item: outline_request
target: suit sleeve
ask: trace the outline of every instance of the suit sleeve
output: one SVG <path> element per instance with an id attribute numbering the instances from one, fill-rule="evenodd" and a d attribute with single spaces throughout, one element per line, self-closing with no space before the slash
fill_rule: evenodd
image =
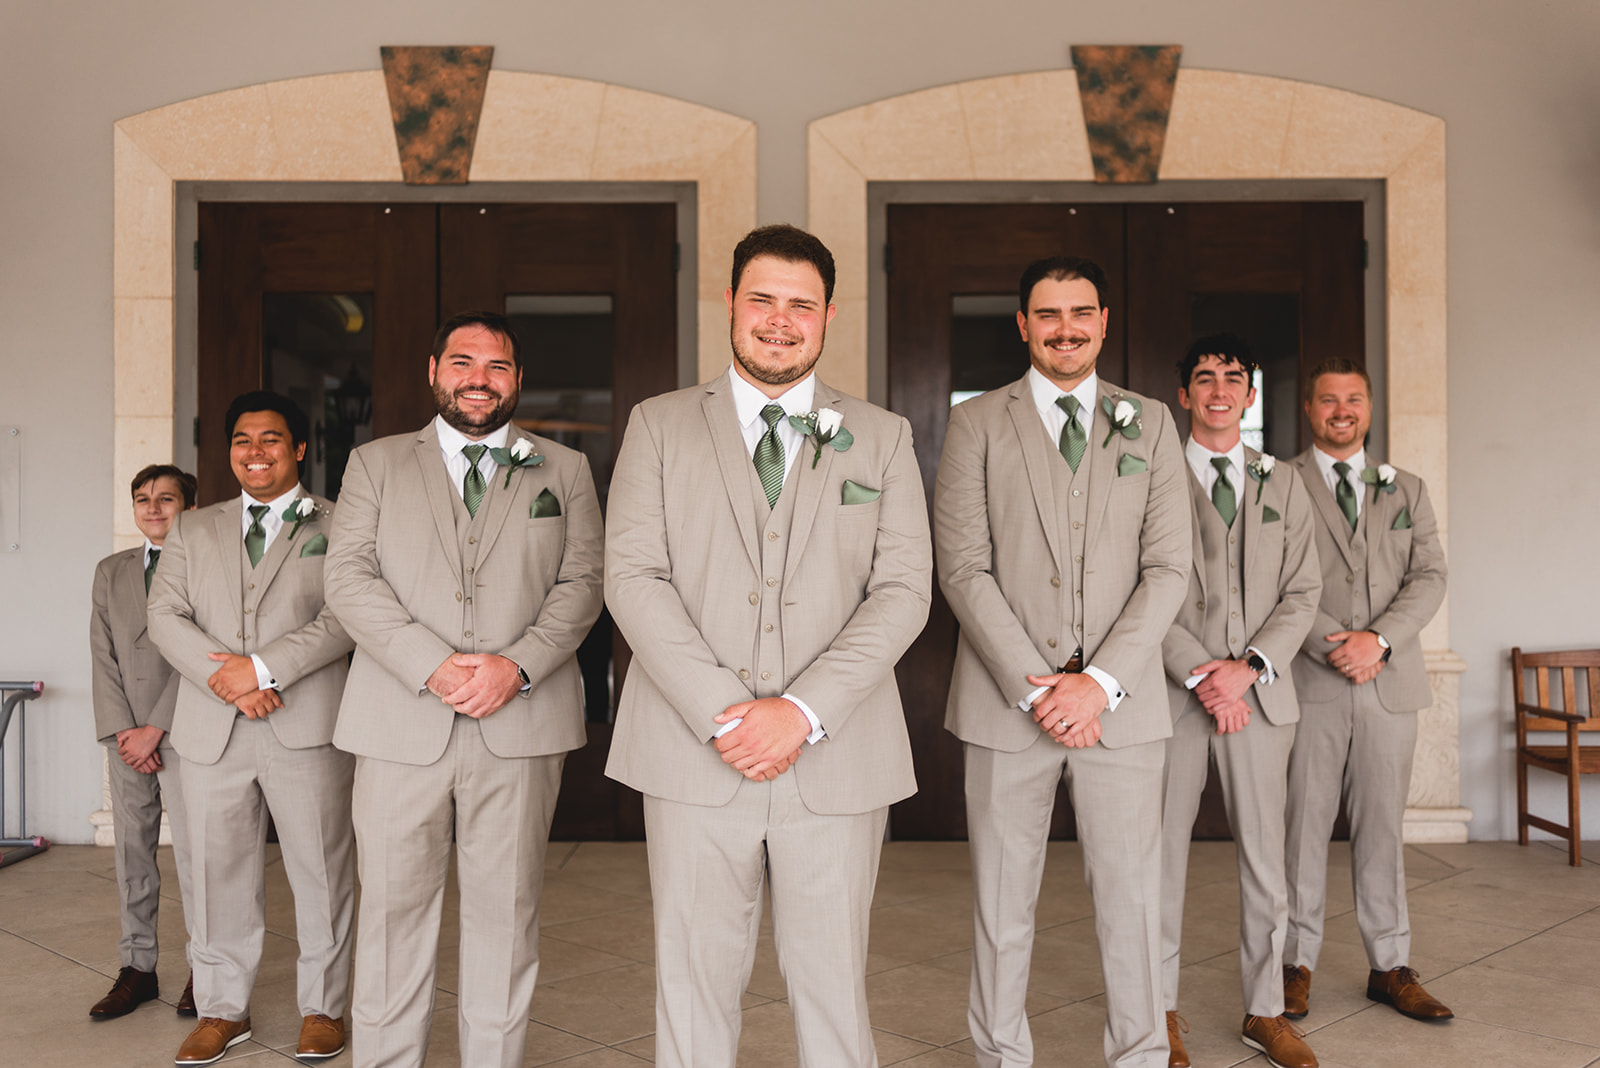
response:
<path id="1" fill-rule="evenodd" d="M 280 690 L 286 690 L 305 677 L 346 655 L 353 649 L 355 643 L 326 600 L 326 561 L 324 561 L 323 592 L 324 602 L 317 615 L 308 623 L 273 640 L 257 650 L 257 654 L 270 670 Z M 286 577 L 281 569 L 276 581 L 283 581 Z M 340 508 L 332 510 L 336 517 Z M 285 561 L 286 569 L 292 561 Z M 278 536 L 287 536 L 287 531 Z"/>
<path id="2" fill-rule="evenodd" d="M 1284 464 L 1279 470 L 1290 478 L 1283 517 L 1285 543 L 1280 575 L 1278 603 L 1247 644 L 1262 651 L 1274 666 L 1288 665 L 1308 634 L 1318 611 L 1322 586 L 1320 565 L 1315 545 L 1311 501 L 1307 490 L 1292 467 Z"/>
<path id="3" fill-rule="evenodd" d="M 196 624 L 190 590 L 195 577 L 190 575 L 184 533 L 192 520 L 207 513 L 187 512 L 178 517 L 164 542 L 160 566 L 156 569 L 147 601 L 147 624 L 150 635 L 169 664 L 207 696 L 221 703 L 209 690 L 208 680 L 220 666 L 207 654 L 234 649 L 235 643 L 225 642 L 207 633 Z"/>
<path id="4" fill-rule="evenodd" d="M 909 422 L 897 419 L 899 433 L 884 472 L 872 567 L 861 602 L 827 649 L 797 676 L 787 689 L 813 709 L 825 730 L 836 736 L 863 698 L 892 674 L 897 661 L 924 627 L 930 607 L 933 561 L 926 500 L 914 452 Z"/>
<path id="5" fill-rule="evenodd" d="M 324 569 L 325 602 L 356 643 L 415 694 L 423 693 L 433 672 L 457 651 L 410 615 L 382 575 L 377 550 L 380 492 L 362 450 L 351 455 L 341 486 L 339 504 L 335 512 Z M 422 508 L 421 501 L 406 503 Z"/>
<path id="6" fill-rule="evenodd" d="M 554 586 L 548 592 L 535 619 L 524 636 L 500 653 L 517 664 L 533 685 L 521 694 L 528 697 L 543 679 L 570 659 L 599 616 L 603 600 L 603 569 L 604 529 L 588 459 L 581 454 L 565 494 L 566 523 L 561 561 Z"/>
<path id="7" fill-rule="evenodd" d="M 110 618 L 110 595 L 114 557 L 109 557 L 99 563 L 95 573 L 92 588 L 92 612 L 90 622 L 90 645 L 93 671 L 92 684 L 92 701 L 98 740 L 104 742 L 114 738 L 117 732 L 138 726 L 133 710 L 123 687 L 121 671 L 114 646 Z"/>
<path id="8" fill-rule="evenodd" d="M 1413 527 L 1410 552 L 1401 585 L 1395 596 L 1367 628 L 1381 634 L 1393 645 L 1414 639 L 1439 610 L 1447 591 L 1447 569 L 1435 515 L 1424 483 L 1417 478 L 1417 492 L 1410 508 Z"/>
<path id="9" fill-rule="evenodd" d="M 606 529 L 605 602 L 625 636 L 636 660 L 701 743 L 709 741 L 718 726 L 712 717 L 733 705 L 751 699 L 752 694 L 731 668 L 721 665 L 693 622 L 672 582 L 672 565 L 667 546 L 664 469 L 659 443 L 642 407 L 634 407 L 613 472 Z"/>
<path id="10" fill-rule="evenodd" d="M 940 586 L 966 638 L 1010 704 L 1018 704 L 1036 688 L 1026 678 L 1051 674 L 1057 669 L 1042 656 L 1010 606 L 993 575 L 993 551 L 986 468 L 986 442 L 973 426 L 968 411 L 961 405 L 952 410 L 935 485 L 933 515 Z"/>

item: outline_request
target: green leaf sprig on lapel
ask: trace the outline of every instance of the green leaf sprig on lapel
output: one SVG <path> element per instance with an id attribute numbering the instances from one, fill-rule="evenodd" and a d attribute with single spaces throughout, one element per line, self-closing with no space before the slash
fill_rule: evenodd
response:
<path id="1" fill-rule="evenodd" d="M 1262 453 L 1257 459 L 1250 462 L 1246 468 L 1247 476 L 1257 483 L 1257 491 L 1255 503 L 1259 504 L 1266 480 L 1270 477 L 1276 462 L 1274 457 L 1269 454 Z"/>
<path id="2" fill-rule="evenodd" d="M 1108 446 L 1113 435 L 1117 433 L 1130 440 L 1139 438 L 1142 431 L 1142 402 L 1136 398 L 1126 397 L 1103 397 L 1100 403 L 1112 426 L 1102 444 L 1102 448 Z"/>
<path id="3" fill-rule="evenodd" d="M 1368 466 L 1363 469 L 1359 476 L 1362 482 L 1373 486 L 1372 500 L 1376 502 L 1378 492 L 1391 493 L 1396 492 L 1396 484 L 1397 470 L 1392 466 L 1386 463 L 1375 466 Z"/>
<path id="4" fill-rule="evenodd" d="M 497 465 L 506 468 L 506 477 L 502 488 L 508 488 L 513 471 L 521 467 L 535 467 L 543 464 L 544 456 L 534 453 L 531 444 L 525 439 L 519 438 L 513 442 L 509 448 L 490 448 L 490 455 Z"/>
<path id="5" fill-rule="evenodd" d="M 838 452 L 847 451 L 853 444 L 853 434 L 842 426 L 843 414 L 829 408 L 823 408 L 803 415 L 791 415 L 788 420 L 791 426 L 813 441 L 815 448 L 812 467 L 816 468 L 824 445 L 830 445 Z"/>
<path id="6" fill-rule="evenodd" d="M 300 497 L 290 503 L 280 515 L 281 520 L 286 523 L 290 522 L 294 524 L 289 533 L 291 541 L 301 524 L 316 518 L 320 518 L 326 515 L 326 510 L 322 508 L 311 497 Z"/>

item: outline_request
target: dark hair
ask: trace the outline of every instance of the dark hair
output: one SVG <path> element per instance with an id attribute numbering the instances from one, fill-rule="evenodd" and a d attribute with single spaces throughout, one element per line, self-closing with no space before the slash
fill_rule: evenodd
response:
<path id="1" fill-rule="evenodd" d="M 276 412 L 284 418 L 293 445 L 305 444 L 309 437 L 309 423 L 306 415 L 294 401 L 274 392 L 263 390 L 257 390 L 244 393 L 234 398 L 228 408 L 225 419 L 225 437 L 231 443 L 237 421 L 246 413 L 267 411 Z"/>
<path id="2" fill-rule="evenodd" d="M 457 313 L 449 318 L 440 326 L 433 339 L 431 355 L 436 360 L 443 356 L 451 336 L 458 330 L 473 326 L 480 327 L 500 337 L 508 346 L 514 366 L 521 369 L 521 349 L 520 340 L 509 319 L 505 316 L 494 312 L 477 310 Z"/>
<path id="3" fill-rule="evenodd" d="M 1019 285 L 1019 310 L 1026 316 L 1031 294 L 1036 285 L 1047 278 L 1062 281 L 1080 278 L 1089 282 L 1094 286 L 1100 307 L 1106 307 L 1105 295 L 1106 281 L 1104 273 L 1098 264 L 1088 259 L 1066 256 L 1055 256 L 1035 261 L 1023 271 Z"/>
<path id="4" fill-rule="evenodd" d="M 776 224 L 759 228 L 748 233 L 735 247 L 732 267 L 731 288 L 737 293 L 743 271 L 752 259 L 766 255 L 789 263 L 808 263 L 816 269 L 824 284 L 826 304 L 831 304 L 836 275 L 834 259 L 827 247 L 814 235 L 788 224 Z"/>
<path id="5" fill-rule="evenodd" d="M 177 482 L 182 493 L 185 509 L 194 506 L 197 496 L 197 481 L 195 476 L 169 464 L 152 464 L 144 467 L 134 476 L 130 486 L 130 494 L 135 496 L 140 488 L 160 478 L 170 478 Z"/>
<path id="6" fill-rule="evenodd" d="M 1312 401 L 1318 379 L 1325 375 L 1357 375 L 1363 380 L 1370 401 L 1373 392 L 1371 379 L 1363 364 L 1345 357 L 1330 357 L 1318 363 L 1305 378 L 1303 389 L 1303 401 L 1308 404 Z"/>
<path id="7" fill-rule="evenodd" d="M 1202 357 L 1209 355 L 1217 357 L 1223 364 L 1237 364 L 1243 371 L 1249 384 L 1253 385 L 1253 376 L 1259 365 L 1255 359 L 1249 346 L 1243 339 L 1231 333 L 1221 333 L 1198 338 L 1189 347 L 1185 355 L 1176 366 L 1181 386 L 1187 389 Z"/>

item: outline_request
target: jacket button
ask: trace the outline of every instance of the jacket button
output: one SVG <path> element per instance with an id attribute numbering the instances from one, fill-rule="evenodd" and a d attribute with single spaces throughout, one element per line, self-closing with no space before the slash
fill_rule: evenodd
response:
<path id="1" fill-rule="evenodd" d="M 1046 641 L 1049 648 L 1057 648 L 1057 640 L 1053 638 L 1051 638 Z"/>
<path id="2" fill-rule="evenodd" d="M 1053 576 L 1050 581 L 1052 586 L 1058 588 L 1060 587 L 1061 583 L 1059 576 Z"/>
<path id="3" fill-rule="evenodd" d="M 1341 621 L 1341 626 L 1348 630 L 1351 626 L 1350 620 L 1346 619 Z"/>
<path id="4" fill-rule="evenodd" d="M 243 636 L 242 631 L 236 631 L 236 638 L 243 638 Z"/>
<path id="5" fill-rule="evenodd" d="M 1203 611 L 1205 608 L 1205 602 L 1202 600 L 1196 602 L 1196 609 Z"/>
<path id="6" fill-rule="evenodd" d="M 1354 580 L 1354 575 L 1347 575 L 1346 580 L 1347 584 L 1353 584 Z"/>
<path id="7" fill-rule="evenodd" d="M 757 605 L 759 602 L 759 598 L 757 594 L 751 593 L 748 598 L 751 605 Z"/>
<path id="8" fill-rule="evenodd" d="M 455 595 L 456 599 L 458 602 L 462 601 L 463 596 L 461 592 L 457 591 Z"/>
<path id="9" fill-rule="evenodd" d="M 749 678 L 749 674 L 748 670 L 744 669 L 739 669 L 738 675 L 741 680 L 746 680 Z"/>

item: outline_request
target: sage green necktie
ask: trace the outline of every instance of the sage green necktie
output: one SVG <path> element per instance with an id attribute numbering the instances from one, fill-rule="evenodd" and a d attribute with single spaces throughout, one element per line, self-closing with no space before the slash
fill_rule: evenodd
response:
<path id="1" fill-rule="evenodd" d="M 1348 463 L 1341 461 L 1334 464 L 1333 468 L 1338 476 L 1338 481 L 1335 494 L 1336 500 L 1353 532 L 1358 522 L 1358 503 L 1356 494 L 1348 479 L 1351 467 Z"/>
<path id="2" fill-rule="evenodd" d="M 469 468 L 463 480 L 463 499 L 470 515 L 474 517 L 487 491 L 487 483 L 478 465 L 481 458 L 488 447 L 481 444 L 463 446 L 462 452 L 469 460 Z"/>
<path id="3" fill-rule="evenodd" d="M 160 547 L 152 547 L 148 554 L 149 558 L 144 570 L 144 582 L 147 595 L 150 589 L 161 551 Z"/>
<path id="4" fill-rule="evenodd" d="M 1076 397 L 1069 394 L 1058 397 L 1055 403 L 1066 413 L 1067 418 L 1062 430 L 1058 445 L 1060 451 L 1073 471 L 1077 471 L 1086 447 L 1087 435 L 1077 418 L 1080 405 Z"/>
<path id="5" fill-rule="evenodd" d="M 1212 489 L 1211 498 L 1225 525 L 1231 528 L 1237 512 L 1236 493 L 1228 477 L 1229 458 L 1225 456 L 1215 456 L 1209 461 L 1218 473 Z"/>
<path id="6" fill-rule="evenodd" d="M 784 474 L 784 451 L 776 429 L 785 415 L 784 407 L 774 403 L 764 407 L 760 413 L 769 428 L 759 440 L 753 455 L 754 464 L 770 506 L 774 507 L 781 492 Z"/>
<path id="7" fill-rule="evenodd" d="M 244 545 L 252 568 L 258 564 L 266 549 L 266 533 L 261 521 L 269 509 L 267 505 L 258 504 L 247 507 L 252 517 L 252 521 L 244 536 Z"/>

